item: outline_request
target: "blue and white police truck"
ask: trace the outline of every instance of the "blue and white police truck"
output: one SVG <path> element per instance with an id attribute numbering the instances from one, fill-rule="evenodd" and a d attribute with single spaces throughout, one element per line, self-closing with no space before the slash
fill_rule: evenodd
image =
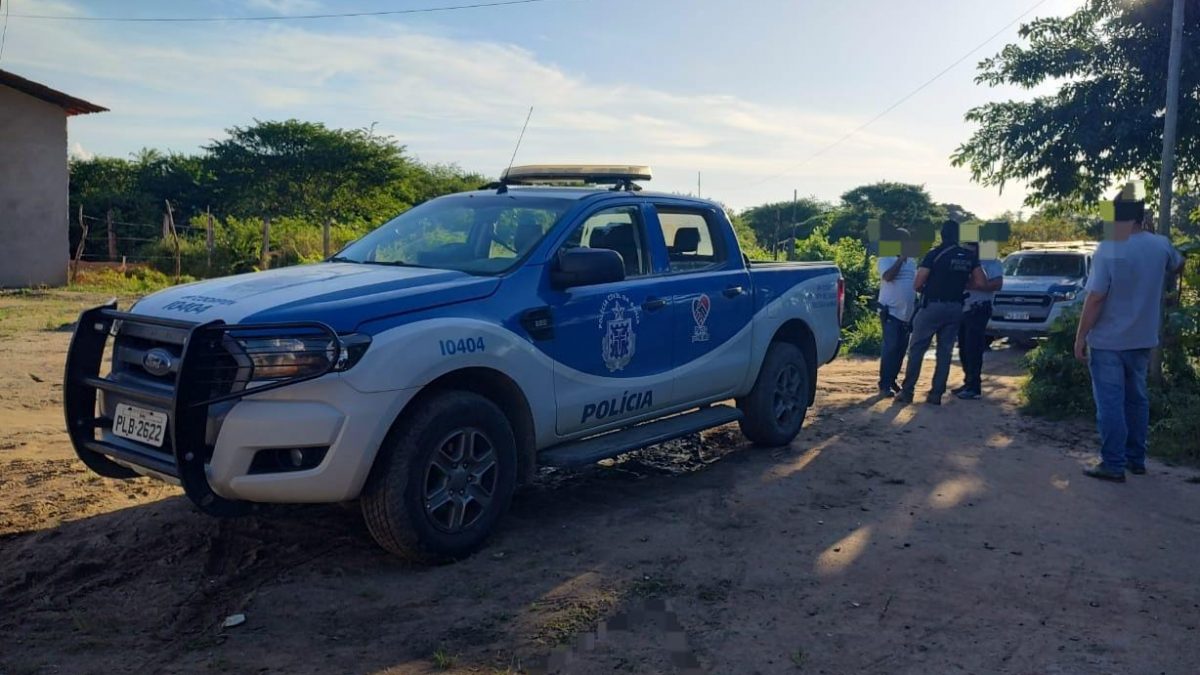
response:
<path id="1" fill-rule="evenodd" d="M 407 211 L 320 263 L 184 284 L 148 296 L 121 312 L 114 302 L 82 312 L 67 357 L 63 399 L 70 438 L 80 459 L 96 473 L 117 479 L 148 475 L 179 484 L 196 507 L 215 516 L 241 515 L 265 503 L 359 502 L 371 535 L 388 551 L 419 562 L 461 558 L 478 549 L 504 513 L 516 488 L 543 466 L 578 467 L 733 421 L 755 443 L 776 447 L 793 441 L 814 398 L 817 368 L 837 355 L 844 291 L 839 268 L 824 262 L 756 263 L 745 258 L 723 208 L 702 199 L 643 192 L 636 182 L 651 178 L 647 166 L 514 166 L 486 188 L 437 198 Z"/>

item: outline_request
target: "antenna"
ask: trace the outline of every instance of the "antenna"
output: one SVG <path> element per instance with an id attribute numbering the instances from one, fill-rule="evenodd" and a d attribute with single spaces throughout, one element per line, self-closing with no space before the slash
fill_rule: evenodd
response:
<path id="1" fill-rule="evenodd" d="M 533 111 L 533 106 L 531 106 L 527 115 L 527 117 L 521 131 L 509 164 L 507 168 L 511 169 L 523 138 Z"/>

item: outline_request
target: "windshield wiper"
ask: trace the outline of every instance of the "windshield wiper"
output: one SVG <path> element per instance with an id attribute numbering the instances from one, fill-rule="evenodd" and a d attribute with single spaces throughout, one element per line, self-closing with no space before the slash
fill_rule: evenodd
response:
<path id="1" fill-rule="evenodd" d="M 362 264 L 384 266 L 421 268 L 426 266 L 400 261 L 378 261 L 367 260 L 363 261 L 352 261 Z"/>
<path id="2" fill-rule="evenodd" d="M 423 267 L 425 266 L 399 261 L 385 261 L 363 260 L 358 260 L 340 256 L 334 256 L 327 259 L 327 262 L 340 262 L 357 264 L 402 267 Z"/>

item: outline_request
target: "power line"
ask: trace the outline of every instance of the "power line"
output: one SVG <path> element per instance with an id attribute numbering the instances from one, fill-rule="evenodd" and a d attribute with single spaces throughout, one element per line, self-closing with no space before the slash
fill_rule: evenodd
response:
<path id="1" fill-rule="evenodd" d="M 998 37 L 1046 2 L 1048 0 L 1039 0 L 1035 4 L 925 82 L 902 97 L 866 122 L 853 129 L 833 142 L 810 155 L 800 162 L 755 182 L 732 188 L 724 188 L 728 191 L 742 190 L 757 186 L 792 172 L 833 149 L 879 120 L 919 93 Z"/>
<path id="2" fill-rule="evenodd" d="M 12 16 L 24 19 L 64 21 L 152 23 L 246 22 L 311 20 L 339 18 L 352 18 L 403 15 L 508 6 L 546 2 L 551 0 L 501 0 L 497 1 L 424 8 L 377 11 L 293 15 L 279 15 L 236 17 L 149 17 L 109 16 L 105 17 L 33 14 L 17 14 Z"/>

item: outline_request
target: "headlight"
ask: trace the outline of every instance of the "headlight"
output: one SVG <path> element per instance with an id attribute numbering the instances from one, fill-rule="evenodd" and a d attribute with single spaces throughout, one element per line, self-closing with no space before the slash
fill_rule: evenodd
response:
<path id="1" fill-rule="evenodd" d="M 1070 289 L 1057 289 L 1050 292 L 1052 301 L 1056 302 L 1071 301 L 1075 299 L 1079 293 L 1079 289 L 1072 288 Z"/>
<path id="2" fill-rule="evenodd" d="M 277 380 L 308 377 L 331 371 L 343 371 L 349 369 L 362 357 L 370 343 L 370 337 L 363 335 L 351 335 L 337 338 L 338 344 L 323 336 L 271 337 L 238 338 L 237 342 L 251 362 L 253 369 L 251 380 Z"/>

